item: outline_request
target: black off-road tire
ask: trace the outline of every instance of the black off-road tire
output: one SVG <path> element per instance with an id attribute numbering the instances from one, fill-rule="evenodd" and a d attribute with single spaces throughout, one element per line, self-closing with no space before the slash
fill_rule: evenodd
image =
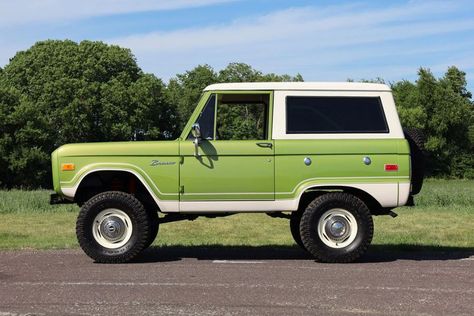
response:
<path id="1" fill-rule="evenodd" d="M 147 240 L 145 248 L 147 248 L 153 243 L 157 236 L 159 229 L 159 221 L 158 212 L 155 210 L 148 210 L 149 222 L 149 229 L 148 240 Z"/>
<path id="2" fill-rule="evenodd" d="M 410 149 L 411 161 L 411 194 L 414 195 L 418 194 L 421 190 L 423 183 L 424 176 L 425 172 L 425 138 L 423 133 L 418 129 L 412 128 L 404 129 L 404 134 L 409 144 Z"/>
<path id="3" fill-rule="evenodd" d="M 305 249 L 313 255 L 317 261 L 329 263 L 346 263 L 355 261 L 366 252 L 371 242 L 373 235 L 373 220 L 369 210 L 365 204 L 358 198 L 348 193 L 335 192 L 325 194 L 314 199 L 306 208 L 302 216 L 300 226 L 300 233 Z M 318 223 L 323 220 L 322 217 L 326 212 L 334 209 L 341 209 L 350 213 L 354 218 L 357 225 L 357 232 L 353 241 L 342 248 L 331 247 L 324 243 L 318 232 Z"/>
<path id="4" fill-rule="evenodd" d="M 121 263 L 128 262 L 136 256 L 144 249 L 149 237 L 149 216 L 141 202 L 132 195 L 123 192 L 115 191 L 109 191 L 95 195 L 83 205 L 79 213 L 76 225 L 76 233 L 79 244 L 85 253 L 97 262 L 102 263 Z M 93 234 L 93 224 L 96 217 L 100 212 L 107 209 L 117 209 L 125 213 L 130 219 L 132 226 L 131 238 L 124 245 L 119 248 L 108 248 L 103 246 L 98 243 Z"/>
<path id="5" fill-rule="evenodd" d="M 302 214 L 301 212 L 293 212 L 291 213 L 290 222 L 290 231 L 292 236 L 294 240 L 299 246 L 305 250 L 307 250 L 306 249 L 302 241 L 300 233 L 300 225 Z"/>

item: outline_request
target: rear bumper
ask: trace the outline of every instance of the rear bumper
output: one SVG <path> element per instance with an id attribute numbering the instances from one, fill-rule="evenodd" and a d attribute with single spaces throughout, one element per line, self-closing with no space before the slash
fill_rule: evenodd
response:
<path id="1" fill-rule="evenodd" d="M 73 204 L 74 202 L 65 198 L 64 197 L 60 195 L 55 193 L 50 195 L 50 205 L 65 204 Z"/>

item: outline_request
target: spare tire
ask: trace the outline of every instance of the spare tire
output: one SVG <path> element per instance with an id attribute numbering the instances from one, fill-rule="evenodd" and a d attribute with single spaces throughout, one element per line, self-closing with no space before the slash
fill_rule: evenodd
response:
<path id="1" fill-rule="evenodd" d="M 411 195 L 415 195 L 420 192 L 423 184 L 424 175 L 425 171 L 425 150 L 424 146 L 425 142 L 425 137 L 421 130 L 413 128 L 404 129 L 404 134 L 409 144 L 410 149 L 411 163 Z"/>

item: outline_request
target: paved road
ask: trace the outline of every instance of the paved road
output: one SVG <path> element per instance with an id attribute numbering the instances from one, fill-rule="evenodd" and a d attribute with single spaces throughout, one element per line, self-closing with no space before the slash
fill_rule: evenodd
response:
<path id="1" fill-rule="evenodd" d="M 116 265 L 95 264 L 79 250 L 49 251 L 22 251 L 0 252 L 0 316 L 25 314 L 34 315 L 75 315 L 94 314 L 137 315 L 186 315 L 190 314 L 209 315 L 301 315 L 305 314 L 342 315 L 367 314 L 400 315 L 438 314 L 451 315 L 474 315 L 474 251 L 458 252 L 449 251 L 396 253 L 375 248 L 361 262 L 352 264 L 320 264 L 313 261 L 300 249 L 289 247 L 272 248 L 226 247 L 209 248 L 192 247 L 186 248 L 149 249 L 135 263 Z"/>

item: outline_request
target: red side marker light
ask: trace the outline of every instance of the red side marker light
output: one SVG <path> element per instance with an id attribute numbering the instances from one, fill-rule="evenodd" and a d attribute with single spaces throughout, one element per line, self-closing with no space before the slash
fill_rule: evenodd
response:
<path id="1" fill-rule="evenodd" d="M 386 164 L 384 165 L 385 171 L 398 171 L 398 164 Z"/>

